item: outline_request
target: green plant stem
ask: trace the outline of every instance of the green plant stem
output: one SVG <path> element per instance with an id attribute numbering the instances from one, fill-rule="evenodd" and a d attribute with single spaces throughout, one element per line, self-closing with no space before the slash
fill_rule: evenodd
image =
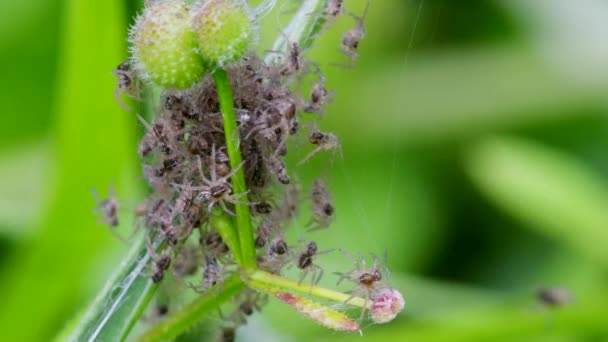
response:
<path id="1" fill-rule="evenodd" d="M 137 341 L 144 342 L 148 342 L 174 339 L 199 322 L 203 316 L 219 308 L 221 304 L 229 300 L 245 287 L 245 283 L 240 278 L 239 274 L 235 274 L 219 285 L 220 289 L 219 293 L 213 288 L 205 294 L 199 297 L 147 331 L 144 335 L 140 336 Z"/>
<path id="2" fill-rule="evenodd" d="M 240 245 L 236 227 L 232 219 L 223 212 L 221 208 L 215 208 L 211 214 L 211 218 L 210 220 L 211 226 L 215 228 L 222 238 L 223 241 L 225 242 L 232 253 L 238 265 L 242 265 L 243 263 Z"/>
<path id="3" fill-rule="evenodd" d="M 224 69 L 218 68 L 213 74 L 216 85 L 221 111 L 223 115 L 223 119 L 227 151 L 229 158 L 232 171 L 239 167 L 232 177 L 233 191 L 236 194 L 243 194 L 247 192 L 240 150 L 240 144 L 235 112 L 234 109 L 233 96 L 227 73 Z M 255 250 L 252 225 L 249 207 L 247 204 L 236 204 L 235 207 L 237 216 L 236 219 L 237 233 L 239 238 L 242 260 L 242 266 L 246 268 L 256 268 L 256 263 Z M 239 202 L 248 202 L 248 198 L 246 195 L 239 198 Z"/>
<path id="4" fill-rule="evenodd" d="M 354 296 L 340 292 L 308 284 L 301 284 L 290 279 L 275 275 L 260 270 L 256 270 L 248 273 L 250 285 L 255 288 L 259 288 L 265 291 L 271 288 L 281 288 L 311 295 L 316 297 L 328 299 L 337 302 L 346 302 L 348 299 L 348 304 L 362 308 L 371 306 L 371 302 L 359 297 Z"/>

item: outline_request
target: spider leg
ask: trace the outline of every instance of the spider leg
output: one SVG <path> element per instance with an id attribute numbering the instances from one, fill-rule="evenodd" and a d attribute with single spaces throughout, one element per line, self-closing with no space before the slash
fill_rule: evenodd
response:
<path id="1" fill-rule="evenodd" d="M 302 165 L 316 154 L 324 148 L 322 146 L 318 146 L 305 156 L 305 158 L 300 161 L 297 165 L 298 166 Z"/>
<path id="2" fill-rule="evenodd" d="M 239 165 L 232 170 L 225 176 L 223 178 L 227 180 L 228 179 L 231 177 L 244 165 L 245 161 L 242 161 Z"/>
<path id="3" fill-rule="evenodd" d="M 223 200 L 219 200 L 221 201 L 218 201 L 223 210 L 227 213 L 232 216 L 238 216 L 237 214 L 232 211 L 228 209 Z"/>
<path id="4" fill-rule="evenodd" d="M 204 286 L 199 286 L 192 284 L 194 283 L 189 282 L 188 285 L 188 287 L 195 291 L 195 292 L 199 294 L 203 294 L 206 293 L 205 288 Z"/>
<path id="5" fill-rule="evenodd" d="M 298 285 L 302 285 L 301 284 L 306 277 L 308 275 L 309 271 L 310 270 L 306 269 L 304 270 L 303 270 L 300 276 L 298 283 Z"/>
<path id="6" fill-rule="evenodd" d="M 339 285 L 344 279 L 348 279 L 350 275 L 350 271 L 349 273 L 338 272 L 334 272 L 332 273 L 339 276 L 339 278 L 336 284 L 337 285 Z"/>
<path id="7" fill-rule="evenodd" d="M 362 254 L 360 253 L 359 252 L 359 257 L 360 265 L 362 270 L 365 269 L 366 269 L 366 261 Z"/>
<path id="8" fill-rule="evenodd" d="M 345 250 L 341 248 L 337 249 L 350 260 L 357 268 L 357 269 L 361 269 L 358 267 L 360 266 L 359 262 L 352 254 Z"/>
<path id="9" fill-rule="evenodd" d="M 226 199 L 227 202 L 237 205 L 245 205 L 249 206 L 250 205 L 254 205 L 258 203 L 256 202 L 250 202 L 236 201 L 232 199 Z"/>
<path id="10" fill-rule="evenodd" d="M 307 230 L 307 232 L 311 232 L 321 230 L 326 228 L 330 225 L 326 224 L 318 224 L 318 225 Z M 311 223 L 309 225 L 313 223 L 311 220 Z"/>
<path id="11" fill-rule="evenodd" d="M 115 98 L 117 102 L 125 111 L 130 112 L 131 110 L 130 106 L 129 106 L 125 103 L 121 97 L 121 93 L 123 93 L 123 92 L 120 88 L 116 88 L 114 92 Z"/>
<path id="12" fill-rule="evenodd" d="M 200 157 L 200 156 L 197 155 L 197 157 L 198 169 L 201 177 L 204 183 L 210 186 L 213 184 L 211 180 L 207 179 L 204 174 L 202 166 L 202 161 Z M 213 173 L 212 174 L 213 176 Z"/>
<path id="13" fill-rule="evenodd" d="M 365 316 L 366 310 L 367 312 L 367 307 L 369 299 L 369 294 L 366 294 L 365 298 L 364 299 L 364 305 L 362 309 L 361 310 L 361 314 L 358 321 L 359 323 L 363 322 Z"/>
<path id="14" fill-rule="evenodd" d="M 191 190 L 198 191 L 208 189 L 208 186 L 194 186 L 186 185 L 175 183 L 169 183 L 173 186 L 180 190 Z"/>
<path id="15" fill-rule="evenodd" d="M 318 285 L 324 273 L 324 269 L 319 266 L 315 265 L 314 267 L 316 268 L 318 274 L 316 279 L 314 279 L 314 285 Z"/>
<path id="16" fill-rule="evenodd" d="M 152 241 L 149 234 L 146 234 L 146 239 L 147 243 L 146 245 L 147 251 L 150 256 L 153 260 L 156 260 L 160 258 L 160 257 L 156 252 L 154 249 Z"/>
<path id="17" fill-rule="evenodd" d="M 151 131 L 153 130 L 152 126 L 141 116 L 142 115 L 136 114 L 136 116 L 138 119 L 147 130 L 147 131 Z"/>
<path id="18" fill-rule="evenodd" d="M 211 199 L 208 206 L 208 212 L 211 212 L 213 208 L 217 203 L 218 201 L 215 199 Z"/>
<path id="19" fill-rule="evenodd" d="M 330 249 L 322 251 L 316 253 L 317 256 L 327 254 L 335 251 L 337 249 L 333 248 L 335 249 Z"/>
<path id="20" fill-rule="evenodd" d="M 364 303 L 363 308 L 362 308 L 360 317 L 358 321 L 359 323 L 363 322 L 365 315 L 365 314 L 368 309 L 368 302 L 371 302 L 369 303 L 370 305 L 372 304 L 371 295 L 371 290 L 369 289 L 368 288 L 365 292 Z"/>
<path id="21" fill-rule="evenodd" d="M 334 147 L 333 146 L 334 153 L 333 151 L 332 159 L 331 163 L 333 164 L 334 160 L 335 162 L 336 154 L 339 154 L 341 160 L 342 159 L 343 161 L 344 157 L 343 150 L 341 145 L 338 142 L 338 145 Z"/>
<path id="22" fill-rule="evenodd" d="M 217 180 L 216 167 L 216 163 L 215 159 L 216 157 L 216 153 L 215 144 L 212 144 L 211 166 L 211 171 L 210 169 L 211 176 L 211 180 L 212 182 L 216 182 Z"/>
<path id="23" fill-rule="evenodd" d="M 265 125 L 263 124 L 257 124 L 259 125 L 255 125 L 248 133 L 245 137 L 245 140 L 248 140 L 252 134 L 261 130 L 265 129 Z"/>

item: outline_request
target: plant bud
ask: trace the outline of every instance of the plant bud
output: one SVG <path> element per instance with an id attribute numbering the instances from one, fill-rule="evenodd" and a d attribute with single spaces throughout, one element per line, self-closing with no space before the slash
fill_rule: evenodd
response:
<path id="1" fill-rule="evenodd" d="M 135 67 L 142 78 L 147 79 L 160 86 L 167 88 L 175 88 L 186 89 L 199 81 L 205 71 L 201 57 L 197 54 L 194 39 L 194 35 L 191 30 L 189 8 L 183 0 L 168 0 L 167 1 L 155 2 L 146 8 L 138 18 L 130 33 L 131 49 Z"/>
<path id="2" fill-rule="evenodd" d="M 380 290 L 372 297 L 373 301 L 370 312 L 370 318 L 376 323 L 386 323 L 392 321 L 397 315 L 404 308 L 405 304 L 404 298 L 398 290 L 386 287 Z"/>
<path id="3" fill-rule="evenodd" d="M 198 46 L 199 52 L 205 61 L 210 64 L 222 67 L 241 58 L 249 49 L 254 42 L 256 29 L 253 23 L 253 16 L 249 8 L 245 2 L 241 0 L 203 0 L 199 7 L 194 10 L 192 16 L 192 28 L 194 32 Z"/>

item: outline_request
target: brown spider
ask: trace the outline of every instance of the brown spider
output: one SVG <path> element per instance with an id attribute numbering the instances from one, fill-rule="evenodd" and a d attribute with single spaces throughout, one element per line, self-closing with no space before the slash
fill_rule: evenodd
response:
<path id="1" fill-rule="evenodd" d="M 300 161 L 297 165 L 301 165 L 307 161 L 320 151 L 325 150 L 334 150 L 334 156 L 336 151 L 339 151 L 340 154 L 342 154 L 339 141 L 337 137 L 332 133 L 326 133 L 322 132 L 316 127 L 314 127 L 310 135 L 309 139 L 310 143 L 317 146 L 315 149 L 314 149 Z"/>
<path id="2" fill-rule="evenodd" d="M 272 154 L 267 161 L 267 165 L 271 172 L 274 173 L 278 180 L 283 184 L 289 184 L 291 180 L 287 172 L 286 166 L 284 161 L 274 154 Z"/>
<path id="3" fill-rule="evenodd" d="M 318 252 L 318 247 L 316 242 L 312 241 L 307 244 L 305 250 L 298 255 L 297 262 L 297 267 L 302 271 L 299 280 L 300 285 L 309 273 L 311 274 L 311 286 L 318 284 L 323 275 L 324 271 L 320 266 L 314 263 L 314 258 L 322 254 L 331 252 L 331 250 L 320 252 Z"/>
<path id="4" fill-rule="evenodd" d="M 173 132 L 170 125 L 163 119 L 158 119 L 154 124 L 150 124 L 142 117 L 138 114 L 135 115 L 145 128 L 146 128 L 147 132 L 140 144 L 138 152 L 143 157 L 147 156 L 154 148 L 159 148 L 163 154 L 168 155 L 175 149 L 172 145 L 171 139 L 180 133 L 176 132 Z"/>
<path id="5" fill-rule="evenodd" d="M 246 324 L 247 317 L 251 316 L 256 311 L 260 312 L 267 300 L 267 296 L 257 292 L 250 290 L 241 292 L 236 298 L 238 305 L 235 311 L 232 315 L 231 320 L 238 324 Z"/>
<path id="6" fill-rule="evenodd" d="M 213 287 L 223 282 L 223 270 L 214 257 L 205 254 L 204 259 L 204 268 L 201 279 L 201 283 L 197 286 L 191 283 L 189 287 L 193 289 L 196 293 L 204 293 Z"/>
<path id="7" fill-rule="evenodd" d="M 203 248 L 204 254 L 214 257 L 219 257 L 225 255 L 229 250 L 229 248 L 220 235 L 217 231 L 213 230 L 202 234 L 199 240 L 200 244 Z"/>
<path id="8" fill-rule="evenodd" d="M 236 200 L 246 195 L 249 191 L 239 194 L 231 194 L 232 188 L 229 178 L 241 168 L 244 163 L 244 161 L 225 176 L 218 178 L 216 170 L 216 161 L 214 157 L 210 158 L 211 163 L 210 168 L 211 179 L 206 178 L 203 171 L 201 158 L 197 155 L 198 167 L 201 178 L 204 184 L 200 186 L 194 186 L 172 183 L 172 185 L 181 190 L 189 190 L 200 191 L 196 198 L 200 202 L 209 202 L 207 210 L 211 212 L 212 208 L 218 204 L 220 205 L 225 212 L 233 216 L 237 216 L 234 212 L 228 209 L 225 202 L 228 202 L 234 204 L 242 204 L 249 205 L 252 203 L 240 202 Z M 216 156 L 215 149 L 215 144 L 212 147 L 212 156 Z"/>
<path id="9" fill-rule="evenodd" d="M 164 277 L 164 273 L 168 270 L 171 264 L 171 258 L 168 254 L 169 250 L 166 248 L 162 251 L 160 255 L 155 251 L 155 248 L 151 240 L 149 235 L 146 235 L 147 243 L 147 248 L 148 254 L 152 259 L 153 261 L 150 266 L 149 266 L 152 272 L 144 276 L 150 277 L 153 282 L 156 283 L 160 282 Z"/>
<path id="10" fill-rule="evenodd" d="M 297 106 L 294 100 L 288 94 L 273 99 L 267 103 L 264 110 L 257 110 L 256 117 L 253 121 L 253 126 L 244 138 L 248 140 L 254 133 L 266 140 L 274 144 L 275 154 L 285 155 L 288 135 L 297 133 L 298 123 L 296 116 Z"/>
<path id="11" fill-rule="evenodd" d="M 180 278 L 190 276 L 195 274 L 199 267 L 200 247 L 193 245 L 195 246 L 186 246 L 180 250 L 173 265 L 172 270 L 173 275 Z"/>
<path id="12" fill-rule="evenodd" d="M 139 92 L 140 92 L 134 72 L 131 69 L 130 62 L 124 62 L 119 64 L 112 74 L 118 78 L 117 86 L 114 92 L 115 97 L 120 106 L 127 111 L 129 111 L 132 109 L 121 99 L 121 94 L 125 94 L 130 97 L 135 99 L 139 99 Z"/>
<path id="13" fill-rule="evenodd" d="M 344 302 L 346 303 L 358 295 L 364 296 L 365 304 L 361 312 L 360 321 L 362 321 L 367 308 L 367 303 L 372 301 L 374 294 L 379 291 L 388 287 L 383 281 L 390 276 L 390 272 L 386 267 L 386 251 L 381 264 L 379 260 L 376 256 L 373 256 L 373 264 L 369 269 L 367 267 L 365 258 L 360 254 L 358 259 L 357 259 L 346 251 L 341 249 L 340 251 L 355 264 L 355 268 L 347 273 L 335 272 L 339 276 L 338 285 L 342 280 L 347 279 L 355 283 L 356 285 L 355 289 L 350 293 L 353 295 Z"/>
<path id="14" fill-rule="evenodd" d="M 315 222 L 316 226 L 308 230 L 312 231 L 329 227 L 335 216 L 335 209 L 331 195 L 325 183 L 319 179 L 314 179 L 313 184 L 311 197 L 312 201 L 312 215 L 311 224 Z"/>
<path id="15" fill-rule="evenodd" d="M 343 53 L 351 59 L 351 64 L 357 60 L 359 54 L 358 51 L 360 41 L 365 37 L 365 32 L 364 21 L 368 11 L 369 7 L 369 1 L 364 10 L 363 15 L 359 17 L 353 14 L 349 13 L 350 16 L 355 20 L 356 26 L 350 30 L 345 33 L 342 37 L 342 43 L 341 48 Z"/>
<path id="16" fill-rule="evenodd" d="M 265 255 L 260 257 L 260 268 L 268 272 L 275 274 L 279 274 L 284 266 L 288 263 L 290 254 L 286 241 L 283 237 L 278 237 L 271 241 Z"/>
<path id="17" fill-rule="evenodd" d="M 302 52 L 297 42 L 288 42 L 288 50 L 285 56 L 285 62 L 280 68 L 279 72 L 281 76 L 291 76 L 295 74 L 301 70 L 304 66 L 304 61 L 302 57 Z"/>
<path id="18" fill-rule="evenodd" d="M 91 188 L 91 191 L 97 203 L 95 209 L 95 213 L 101 216 L 99 223 L 102 224 L 106 224 L 113 228 L 117 227 L 119 225 L 119 221 L 118 214 L 119 204 L 117 199 L 113 188 L 110 188 L 108 198 L 103 200 L 100 198 L 97 192 L 94 188 Z"/>
<path id="19" fill-rule="evenodd" d="M 172 215 L 174 217 L 178 217 L 182 223 L 189 223 L 194 224 L 200 217 L 200 209 L 199 205 L 195 201 L 196 195 L 196 191 L 192 190 L 181 190 L 175 200 L 175 204 L 173 208 Z"/>
<path id="20" fill-rule="evenodd" d="M 299 211 L 300 193 L 300 189 L 298 184 L 290 184 L 285 188 L 285 192 L 283 197 L 281 198 L 280 205 L 277 209 L 277 217 L 281 220 L 288 221 L 293 219 L 297 216 Z"/>
<path id="21" fill-rule="evenodd" d="M 219 333 L 214 341 L 219 342 L 234 342 L 236 338 L 236 328 L 234 327 L 230 327 L 226 326 L 221 328 Z"/>
<path id="22" fill-rule="evenodd" d="M 310 100 L 304 107 L 304 111 L 308 113 L 320 112 L 327 101 L 330 94 L 324 86 L 322 82 L 319 82 L 314 84 L 311 91 Z"/>
<path id="23" fill-rule="evenodd" d="M 202 280 L 200 289 L 206 290 L 214 286 L 223 281 L 222 270 L 220 266 L 218 265 L 217 260 L 213 257 L 205 255 L 205 268 L 202 275 Z"/>
<path id="24" fill-rule="evenodd" d="M 257 231 L 257 235 L 255 240 L 255 244 L 256 248 L 260 248 L 264 247 L 269 240 L 278 232 L 280 232 L 281 228 L 275 221 L 270 218 L 265 218 L 259 225 Z"/>
<path id="25" fill-rule="evenodd" d="M 328 4 L 326 12 L 330 19 L 334 19 L 338 16 L 343 12 L 343 4 L 344 0 L 330 0 Z"/>
<path id="26" fill-rule="evenodd" d="M 93 212 L 101 217 L 98 221 L 98 224 L 107 224 L 112 234 L 116 237 L 123 242 L 128 244 L 130 237 L 124 238 L 116 229 L 119 224 L 119 219 L 118 215 L 119 207 L 119 203 L 116 197 L 114 189 L 111 187 L 108 194 L 108 198 L 101 200 L 95 188 L 90 188 L 97 203 Z"/>
<path id="27" fill-rule="evenodd" d="M 252 215 L 267 215 L 272 213 L 273 207 L 270 203 L 264 200 L 263 200 L 259 202 L 253 205 L 252 205 L 251 209 Z"/>
<path id="28" fill-rule="evenodd" d="M 179 240 L 181 236 L 178 233 L 178 228 L 174 224 L 170 222 L 170 218 L 161 217 L 159 224 L 160 233 L 164 236 L 166 242 L 171 246 L 177 246 Z"/>

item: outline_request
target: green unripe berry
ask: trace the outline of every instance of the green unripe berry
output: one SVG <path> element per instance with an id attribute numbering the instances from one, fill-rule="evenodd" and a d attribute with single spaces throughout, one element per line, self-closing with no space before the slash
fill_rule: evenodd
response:
<path id="1" fill-rule="evenodd" d="M 190 10 L 184 1 L 178 0 L 156 1 L 144 10 L 143 14 L 138 17 L 130 33 L 131 50 L 135 68 L 143 79 L 147 79 L 162 87 L 169 88 L 187 88 L 198 82 L 205 71 L 202 59 L 197 53 L 190 22 Z"/>
<path id="2" fill-rule="evenodd" d="M 207 63 L 222 67 L 241 58 L 249 49 L 255 40 L 257 27 L 255 27 L 253 17 L 246 3 L 240 0 L 205 0 L 193 11 L 192 18 L 192 28 L 195 34 L 200 55 L 204 58 Z"/>

